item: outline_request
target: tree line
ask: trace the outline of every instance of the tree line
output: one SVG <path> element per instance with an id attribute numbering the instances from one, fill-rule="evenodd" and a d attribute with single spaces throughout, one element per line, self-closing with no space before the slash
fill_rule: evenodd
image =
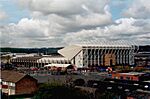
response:
<path id="1" fill-rule="evenodd" d="M 1 47 L 0 52 L 5 52 L 18 53 L 39 53 L 48 54 L 46 55 L 51 54 L 57 54 L 57 51 L 60 49 L 62 49 L 62 47 L 58 47 L 56 48 L 2 48 Z"/>

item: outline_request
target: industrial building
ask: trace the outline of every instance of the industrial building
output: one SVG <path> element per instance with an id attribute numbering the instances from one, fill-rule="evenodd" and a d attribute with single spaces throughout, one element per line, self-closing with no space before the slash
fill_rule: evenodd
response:
<path id="1" fill-rule="evenodd" d="M 36 56 L 32 57 L 16 57 L 11 59 L 11 63 L 17 66 L 18 67 L 23 66 L 24 67 L 28 67 L 26 68 L 31 67 L 36 67 L 40 68 L 46 66 L 44 65 L 53 64 L 63 64 L 61 65 L 66 64 L 70 64 L 70 60 L 67 59 L 67 58 L 60 56 Z"/>
<path id="2" fill-rule="evenodd" d="M 138 53 L 135 54 L 135 65 L 138 66 L 148 67 L 149 69 L 150 65 L 150 45 L 143 45 L 139 46 L 139 48 Z"/>
<path id="3" fill-rule="evenodd" d="M 58 50 L 58 53 L 65 57 L 66 58 L 67 58 L 72 61 L 70 62 L 79 68 L 94 66 L 106 66 L 129 65 L 134 65 L 134 53 L 136 53 L 138 49 L 138 45 L 137 47 L 136 44 L 122 41 L 103 41 L 93 41 L 91 42 L 85 42 L 76 44 L 65 47 L 62 49 Z"/>
<path id="4" fill-rule="evenodd" d="M 150 52 L 137 52 L 139 53 L 135 54 L 135 62 L 136 66 L 140 66 L 149 67 L 150 65 Z"/>

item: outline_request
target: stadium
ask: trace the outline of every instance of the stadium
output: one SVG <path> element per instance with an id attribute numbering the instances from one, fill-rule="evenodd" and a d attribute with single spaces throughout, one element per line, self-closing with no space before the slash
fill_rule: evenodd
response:
<path id="1" fill-rule="evenodd" d="M 79 68 L 89 67 L 96 66 L 117 66 L 134 65 L 134 52 L 135 54 L 138 50 L 138 46 L 135 44 L 131 42 L 119 41 L 92 41 L 90 42 L 85 42 L 72 45 L 65 47 L 62 49 L 58 50 L 58 53 L 65 57 L 66 58 L 67 58 L 72 61 L 70 62 Z"/>

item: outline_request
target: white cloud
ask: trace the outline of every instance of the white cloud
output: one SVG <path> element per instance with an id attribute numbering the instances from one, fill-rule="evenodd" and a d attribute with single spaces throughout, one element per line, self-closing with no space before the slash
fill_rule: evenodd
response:
<path id="1" fill-rule="evenodd" d="M 80 23 L 77 23 L 84 26 L 87 26 L 92 25 L 90 26 L 94 25 L 92 26 L 97 25 L 95 26 L 100 25 L 109 24 L 111 21 L 111 14 L 110 14 L 108 6 L 105 6 L 104 9 L 104 14 L 95 13 L 91 12 L 87 15 L 85 16 L 77 15 L 76 17 L 76 21 Z"/>
<path id="2" fill-rule="evenodd" d="M 129 17 L 140 18 L 150 18 L 150 14 L 149 16 L 150 10 L 150 0 L 134 0 L 133 4 L 124 12 L 124 15 Z"/>
<path id="3" fill-rule="evenodd" d="M 70 43 L 80 42 L 86 40 L 108 39 L 109 40 L 118 40 L 122 39 L 129 40 L 138 40 L 145 43 L 149 43 L 150 45 L 150 38 L 149 40 L 150 32 L 150 19 L 142 19 L 138 19 L 138 17 L 133 18 L 137 15 L 137 14 L 136 10 L 132 11 L 136 14 L 134 15 L 128 14 L 128 16 L 132 16 L 134 17 L 132 18 L 121 18 L 112 22 L 112 16 L 109 10 L 109 0 L 43 0 L 45 1 L 39 0 L 19 0 L 20 7 L 21 6 L 27 8 L 30 10 L 30 17 L 32 18 L 23 18 L 17 23 L 11 23 L 7 25 L 3 26 L 0 27 L 0 34 L 1 32 L 0 38 L 2 41 L 2 46 L 19 47 L 41 47 L 58 46 L 62 46 L 67 44 Z M 129 9 L 134 8 L 132 9 L 137 9 L 132 5 Z M 147 7 L 146 9 L 149 11 Z M 129 12 L 130 14 L 130 9 Z"/>
<path id="4" fill-rule="evenodd" d="M 141 41 L 141 43 L 146 43 L 147 41 L 147 44 L 150 43 L 150 38 L 149 40 L 150 36 L 149 37 L 150 33 L 150 32 L 147 31 L 150 31 L 150 28 L 145 28 L 149 26 L 150 22 L 149 18 L 147 21 L 143 20 L 136 19 L 130 18 L 121 18 L 123 19 L 118 19 L 114 24 L 106 26 L 103 28 L 99 27 L 95 29 L 91 30 L 84 30 L 77 32 L 72 33 L 68 33 L 65 37 L 64 41 L 67 43 L 68 42 L 72 43 L 76 42 L 80 42 L 86 40 L 104 39 L 109 40 L 119 40 L 123 39 L 126 40 Z M 140 27 L 139 24 L 142 23 L 143 25 L 143 27 Z M 145 21 L 145 23 L 142 22 Z"/>
<path id="5" fill-rule="evenodd" d="M 149 44 L 150 42 L 150 29 L 149 24 L 150 26 L 150 21 L 148 18 L 147 20 L 130 18 L 124 18 L 116 20 L 114 24 L 105 26 L 106 27 L 98 27 L 91 29 L 82 29 L 78 31 L 72 32 L 68 32 L 71 30 L 66 30 L 65 26 L 58 24 L 54 23 L 50 23 L 51 21 L 52 20 L 47 21 L 43 20 L 28 19 L 26 18 L 19 21 L 18 24 L 9 24 L 8 26 L 4 26 L 0 28 L 2 34 L 1 38 L 3 42 L 2 41 L 3 46 L 23 47 L 38 47 L 61 46 L 78 42 L 90 40 L 97 40 L 101 39 L 110 40 L 122 40 L 120 39 L 129 40 L 133 40 L 142 42 Z M 56 19 L 60 20 L 64 20 L 60 18 L 62 17 L 56 17 Z M 142 24 L 142 28 L 141 26 Z"/>
<path id="6" fill-rule="evenodd" d="M 108 2 L 110 0 L 43 0 L 45 1 L 41 0 L 19 0 L 18 2 L 22 8 L 23 7 L 29 8 L 29 10 L 34 11 L 38 11 L 43 13 L 44 14 L 52 14 L 52 13 L 56 14 L 65 15 L 80 14 L 84 12 L 85 12 L 86 9 L 82 6 L 84 5 L 89 9 L 94 12 L 97 13 L 103 12 L 104 5 L 105 6 Z"/>
<path id="7" fill-rule="evenodd" d="M 33 19 L 23 18 L 25 19 L 21 19 L 17 24 L 12 23 L 8 25 L 5 26 L 1 26 L 0 29 L 0 33 L 1 33 L 0 37 L 2 41 L 2 46 L 12 46 L 17 47 L 21 46 L 28 47 L 36 47 L 42 43 L 43 46 L 47 46 L 48 44 L 44 44 L 46 40 L 47 41 L 48 41 L 52 39 L 53 40 L 56 36 L 56 35 L 58 36 L 59 35 L 59 31 L 57 30 L 60 30 L 61 26 L 60 25 L 55 23 L 50 24 L 50 22 L 43 20 Z M 49 43 L 49 44 L 53 44 L 54 43 Z M 8 43 L 11 42 L 11 44 Z"/>
<path id="8" fill-rule="evenodd" d="M 24 0 L 17 1 L 21 7 L 28 8 L 31 11 L 31 17 L 39 19 L 49 19 L 49 20 L 56 20 L 59 24 L 64 24 L 66 25 L 69 26 L 68 28 L 72 27 L 72 26 L 74 27 L 97 26 L 97 25 L 106 25 L 106 24 L 110 24 L 113 21 L 111 20 L 111 15 L 109 11 L 109 7 L 107 5 L 109 3 L 109 0 L 26 0 L 25 2 Z M 59 18 L 59 20 L 61 20 L 61 22 L 58 22 L 56 19 Z M 54 16 L 58 17 L 55 19 Z"/>
<path id="9" fill-rule="evenodd" d="M 106 25 L 112 23 L 111 15 L 109 11 L 109 6 L 107 5 L 109 1 L 109 0 L 70 0 L 44 0 L 46 1 L 38 0 L 29 0 L 23 1 L 25 0 L 19 0 L 18 2 L 22 8 L 23 7 L 28 8 L 31 12 L 31 17 L 34 19 L 46 20 L 49 21 L 50 24 L 58 24 L 64 27 L 63 28 L 61 31 L 62 32 L 78 31 L 79 29 L 88 28 L 92 28 L 101 25 L 101 26 Z"/>

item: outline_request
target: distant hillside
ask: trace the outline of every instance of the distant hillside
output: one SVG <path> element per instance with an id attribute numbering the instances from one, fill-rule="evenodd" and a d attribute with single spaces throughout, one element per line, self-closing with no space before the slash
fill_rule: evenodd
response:
<path id="1" fill-rule="evenodd" d="M 58 50 L 64 48 L 62 47 L 58 47 L 56 48 L 2 48 L 1 47 L 0 52 L 4 52 L 19 53 L 37 53 L 52 54 L 57 54 L 57 52 Z M 146 45 L 144 46 L 139 46 L 139 52 L 150 52 L 150 45 Z"/>
<path id="2" fill-rule="evenodd" d="M 62 47 L 57 47 L 59 48 L 2 48 L 1 47 L 0 52 L 5 52 L 18 53 L 38 53 L 51 54 L 57 54 L 57 51 L 60 49 L 62 49 Z"/>

